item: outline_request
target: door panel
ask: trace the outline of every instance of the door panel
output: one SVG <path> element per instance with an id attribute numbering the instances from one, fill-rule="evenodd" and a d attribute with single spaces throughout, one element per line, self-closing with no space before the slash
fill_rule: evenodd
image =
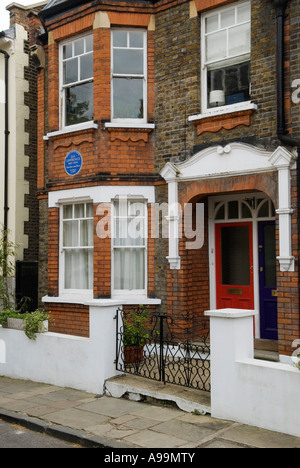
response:
<path id="1" fill-rule="evenodd" d="M 253 270 L 253 244 L 252 223 L 228 223 L 226 224 L 216 224 L 215 228 L 216 232 L 216 301 L 218 309 L 225 308 L 254 309 Z"/>
<path id="2" fill-rule="evenodd" d="M 260 297 L 260 326 L 261 338 L 276 340 L 278 339 L 277 314 L 277 300 L 276 277 L 276 249 L 275 226 L 275 222 L 271 221 L 258 223 L 259 255 L 259 275 Z"/>

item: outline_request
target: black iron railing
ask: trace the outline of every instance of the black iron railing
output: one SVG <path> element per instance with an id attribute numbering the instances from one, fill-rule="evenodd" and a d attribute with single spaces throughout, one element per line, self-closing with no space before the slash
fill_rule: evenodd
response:
<path id="1" fill-rule="evenodd" d="M 139 314 L 143 314 L 141 310 L 131 313 L 129 317 L 119 309 L 116 318 L 117 330 L 116 369 L 123 372 L 136 375 L 165 383 L 169 383 L 206 391 L 210 391 L 210 353 L 208 323 L 202 318 L 196 318 L 188 313 L 179 315 L 150 314 L 145 321 L 145 316 L 139 321 Z"/>

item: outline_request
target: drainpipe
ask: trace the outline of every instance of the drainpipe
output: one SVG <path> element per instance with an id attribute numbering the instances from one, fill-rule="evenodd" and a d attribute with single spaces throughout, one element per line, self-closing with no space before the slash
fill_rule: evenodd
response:
<path id="1" fill-rule="evenodd" d="M 286 128 L 286 124 L 284 104 L 284 92 L 285 88 L 284 69 L 284 21 L 288 0 L 272 0 L 276 9 L 277 37 L 277 135 L 281 142 L 289 146 L 297 147 L 298 155 L 300 155 L 300 140 L 292 137 L 288 132 Z"/>
<path id="2" fill-rule="evenodd" d="M 8 202 L 8 155 L 9 133 L 8 110 L 8 66 L 9 54 L 5 51 L 0 49 L 0 54 L 4 55 L 5 63 L 5 112 L 4 135 L 5 139 L 4 148 L 4 159 L 5 157 L 4 168 L 4 247 L 6 250 L 7 244 L 8 217 L 8 209 L 9 211 Z M 7 276 L 7 272 L 3 270 L 3 276 L 5 277 Z"/>

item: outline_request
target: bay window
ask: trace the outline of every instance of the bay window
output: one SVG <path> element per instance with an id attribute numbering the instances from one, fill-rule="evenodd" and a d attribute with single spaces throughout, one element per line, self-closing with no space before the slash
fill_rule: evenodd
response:
<path id="1" fill-rule="evenodd" d="M 60 65 L 61 69 L 60 76 L 61 104 L 61 124 L 62 128 L 80 124 L 91 121 L 93 121 L 94 112 L 93 105 L 93 35 L 87 35 L 65 43 L 61 44 L 60 51 Z"/>
<path id="2" fill-rule="evenodd" d="M 112 226 L 113 230 L 112 242 L 113 258 L 113 292 L 116 294 L 135 294 L 146 295 L 146 261 L 147 239 L 147 224 L 146 220 L 147 210 L 146 204 L 142 201 L 135 201 L 120 198 L 114 202 L 113 209 L 113 222 Z"/>
<path id="3" fill-rule="evenodd" d="M 202 66 L 203 74 L 202 79 L 203 99 L 203 112 L 207 111 L 212 108 L 227 106 L 244 102 L 250 101 L 250 64 L 251 42 L 251 3 L 248 1 L 219 9 L 202 16 Z"/>
<path id="4" fill-rule="evenodd" d="M 85 291 L 93 291 L 93 203 L 78 203 L 76 204 L 66 204 L 61 207 L 61 270 L 60 274 L 61 282 L 61 289 L 65 292 L 71 292 L 76 290 Z"/>
<path id="5" fill-rule="evenodd" d="M 146 122 L 147 116 L 147 60 L 146 45 L 147 35 L 144 30 L 130 30 L 116 29 L 112 31 L 112 121 L 127 121 Z"/>

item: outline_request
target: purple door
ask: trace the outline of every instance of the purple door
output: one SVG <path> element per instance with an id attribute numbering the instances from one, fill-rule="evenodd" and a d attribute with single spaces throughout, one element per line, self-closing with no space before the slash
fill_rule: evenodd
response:
<path id="1" fill-rule="evenodd" d="M 259 259 L 259 274 L 260 296 L 260 326 L 261 338 L 263 339 L 278 340 L 277 315 L 277 298 L 276 275 L 276 247 L 275 226 L 275 222 L 272 221 L 258 222 Z"/>

